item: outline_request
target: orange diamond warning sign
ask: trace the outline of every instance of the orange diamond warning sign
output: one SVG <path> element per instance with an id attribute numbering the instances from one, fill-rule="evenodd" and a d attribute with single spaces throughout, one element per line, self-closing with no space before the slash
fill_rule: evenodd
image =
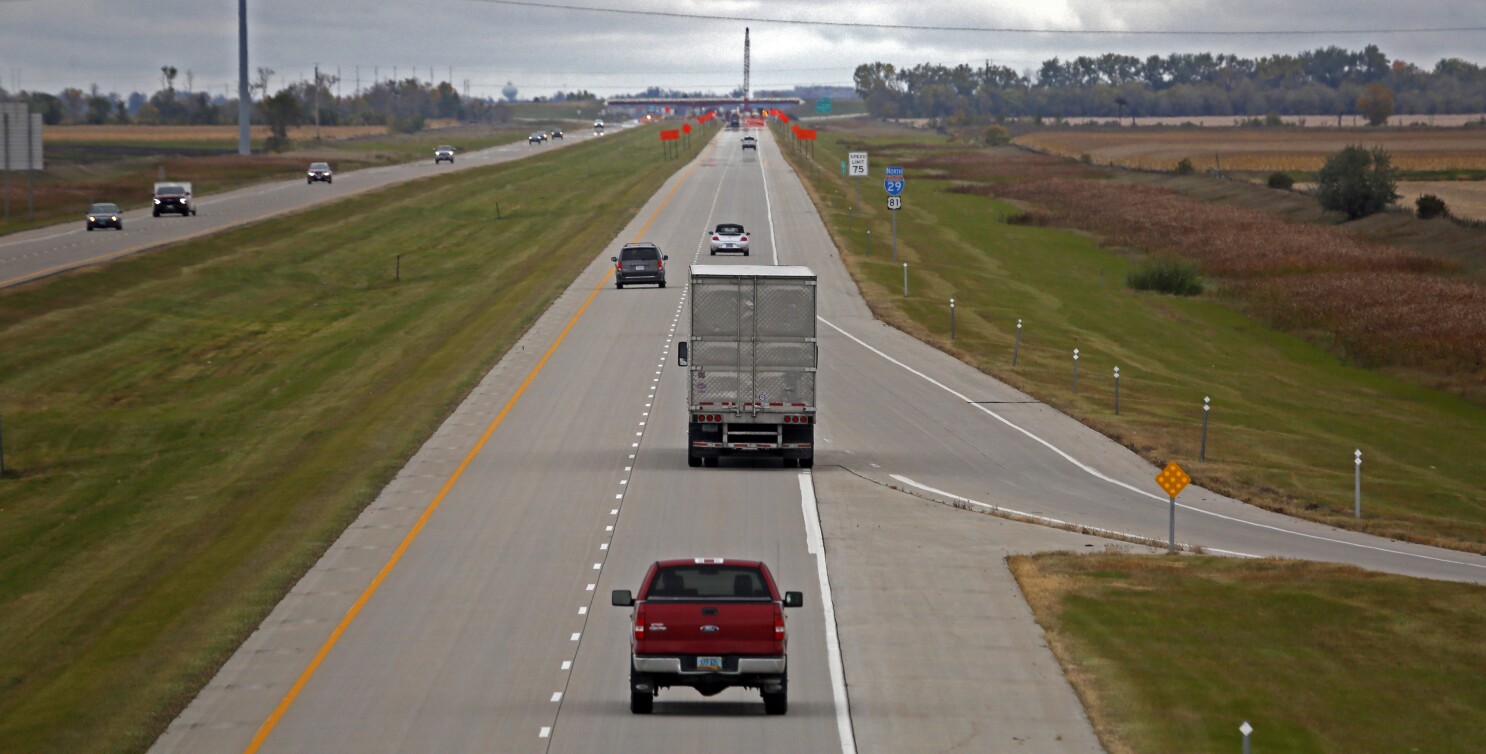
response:
<path id="1" fill-rule="evenodd" d="M 1181 492 L 1191 481 L 1191 478 L 1176 462 L 1169 462 L 1155 478 L 1159 486 L 1173 498 L 1177 497 Z"/>

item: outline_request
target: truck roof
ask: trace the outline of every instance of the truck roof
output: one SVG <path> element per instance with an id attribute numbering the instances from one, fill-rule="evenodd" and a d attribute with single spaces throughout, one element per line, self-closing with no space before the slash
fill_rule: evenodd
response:
<path id="1" fill-rule="evenodd" d="M 816 275 L 810 268 L 803 266 L 740 265 L 691 265 L 691 277 L 757 277 L 802 278 L 815 279 Z"/>
<path id="2" fill-rule="evenodd" d="M 744 567 L 757 567 L 762 565 L 762 561 L 719 558 L 682 558 L 656 561 L 656 566 L 662 568 L 679 566 L 700 565 L 720 565 Z"/>

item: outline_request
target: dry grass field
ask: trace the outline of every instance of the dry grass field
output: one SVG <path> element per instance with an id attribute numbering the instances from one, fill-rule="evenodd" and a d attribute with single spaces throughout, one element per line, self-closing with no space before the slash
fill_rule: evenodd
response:
<path id="1" fill-rule="evenodd" d="M 1199 170 L 1263 172 L 1284 171 L 1314 172 L 1320 168 L 1328 156 L 1349 145 L 1380 146 L 1389 152 L 1396 167 L 1405 171 L 1486 171 L 1486 129 L 1425 129 L 1403 130 L 1373 129 L 1322 130 L 1318 129 L 1165 128 L 1108 130 L 1047 130 L 1016 137 L 1016 144 L 1044 152 L 1077 159 L 1087 154 L 1092 163 L 1155 170 L 1171 170 L 1185 157 Z"/>
<path id="2" fill-rule="evenodd" d="M 1433 115 L 1421 114 L 1397 114 L 1390 118 L 1388 125 L 1393 127 L 1410 126 L 1426 126 L 1442 128 L 1453 128 L 1486 120 L 1486 113 Z M 1133 119 L 1137 126 L 1179 126 L 1187 124 L 1203 127 L 1231 127 L 1257 116 L 1159 116 L 1137 117 Z M 1337 116 L 1312 114 L 1308 115 L 1283 115 L 1280 120 L 1286 125 L 1310 128 L 1337 128 Z M 1115 118 L 1080 117 L 1064 119 L 1066 123 L 1074 125 L 1097 125 L 1110 122 Z M 1358 115 L 1344 115 L 1341 121 L 1342 127 L 1360 127 L 1364 124 Z M 1130 123 L 1132 118 L 1120 118 L 1122 124 Z"/>
<path id="3" fill-rule="evenodd" d="M 122 143 L 140 143 L 235 142 L 238 135 L 237 125 L 195 126 L 109 125 L 64 125 L 47 127 L 44 132 L 45 142 Z M 321 126 L 321 139 L 338 140 L 385 134 L 388 130 L 383 126 Z M 315 126 L 296 126 L 289 130 L 289 137 L 296 141 L 314 139 Z M 267 126 L 252 126 L 251 137 L 255 140 L 262 140 L 270 135 Z"/>
<path id="4" fill-rule="evenodd" d="M 1486 181 L 1408 181 L 1400 183 L 1397 190 L 1401 196 L 1400 205 L 1406 207 L 1414 207 L 1417 199 L 1424 194 L 1433 194 L 1444 200 L 1452 215 L 1460 218 L 1479 221 L 1486 221 Z"/>
<path id="5" fill-rule="evenodd" d="M 1459 262 L 1445 257 L 1363 240 L 1344 228 L 1279 220 L 1267 212 L 1193 198 L 1166 188 L 1109 180 L 1097 169 L 1040 154 L 959 153 L 928 154 L 903 162 L 918 174 L 951 176 L 964 182 L 954 191 L 1017 200 L 1037 207 L 1023 222 L 1076 228 L 1098 234 L 1108 247 L 1136 249 L 1194 261 L 1243 307 L 1285 330 L 1320 333 L 1359 365 L 1420 370 L 1438 383 L 1481 398 L 1486 387 L 1486 284 L 1463 272 Z"/>

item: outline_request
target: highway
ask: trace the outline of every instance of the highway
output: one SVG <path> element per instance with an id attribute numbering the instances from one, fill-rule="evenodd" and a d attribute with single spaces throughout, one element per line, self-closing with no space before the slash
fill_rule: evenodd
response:
<path id="1" fill-rule="evenodd" d="M 83 214 L 75 221 L 0 237 L 0 289 L 72 269 L 97 264 L 186 239 L 206 235 L 248 223 L 334 201 L 403 182 L 509 161 L 596 138 L 592 131 L 579 130 L 538 146 L 519 142 L 456 155 L 455 163 L 434 164 L 432 152 L 438 141 L 437 131 L 428 133 L 428 160 L 335 173 L 333 183 L 306 184 L 302 171 L 284 180 L 254 185 L 219 194 L 199 195 L 196 216 L 166 215 L 155 218 L 147 207 L 123 212 L 124 230 L 103 229 L 86 232 Z M 140 185 L 139 195 L 148 195 L 153 184 Z M 190 181 L 190 176 L 175 176 L 180 181 Z"/>
<path id="2" fill-rule="evenodd" d="M 1155 469 L 1126 449 L 967 366 L 873 320 L 838 259 L 820 219 L 769 135 L 761 133 L 759 154 L 740 152 L 736 134 L 723 132 L 697 160 L 679 170 L 520 341 L 281 603 L 156 743 L 159 752 L 768 751 L 1100 751 L 1098 743 L 1001 561 L 1009 552 L 1137 546 L 954 508 L 992 507 L 1152 540 L 1166 538 L 1168 502 L 1154 482 Z M 683 372 L 675 366 L 675 342 L 685 339 L 686 265 L 691 262 L 808 264 L 820 275 L 820 448 L 810 473 L 768 462 L 726 461 L 717 470 L 686 466 Z M 790 612 L 790 712 L 766 718 L 756 695 L 735 690 L 707 700 L 684 688 L 661 693 L 652 716 L 631 716 L 626 698 L 627 611 L 607 604 L 610 589 L 633 588 L 655 559 L 694 556 L 757 558 L 769 563 L 783 589 L 803 590 L 807 607 Z M 1279 516 L 1191 487 L 1176 521 L 1179 542 L 1237 556 L 1280 556 L 1342 562 L 1403 574 L 1479 582 L 1486 580 L 1486 558 L 1382 540 Z M 608 260 L 624 241 L 655 241 L 669 256 L 670 286 L 614 289 Z M 753 257 L 708 257 L 702 229 L 721 221 L 742 222 L 750 229 Z"/>

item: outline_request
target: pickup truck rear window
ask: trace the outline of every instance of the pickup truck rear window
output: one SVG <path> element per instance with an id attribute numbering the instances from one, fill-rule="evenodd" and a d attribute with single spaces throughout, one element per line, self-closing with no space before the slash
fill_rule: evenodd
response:
<path id="1" fill-rule="evenodd" d="M 696 566 L 668 567 L 659 570 L 647 594 L 647 599 L 660 601 L 701 600 L 733 600 L 772 601 L 771 596 L 758 568 L 738 566 Z"/>

